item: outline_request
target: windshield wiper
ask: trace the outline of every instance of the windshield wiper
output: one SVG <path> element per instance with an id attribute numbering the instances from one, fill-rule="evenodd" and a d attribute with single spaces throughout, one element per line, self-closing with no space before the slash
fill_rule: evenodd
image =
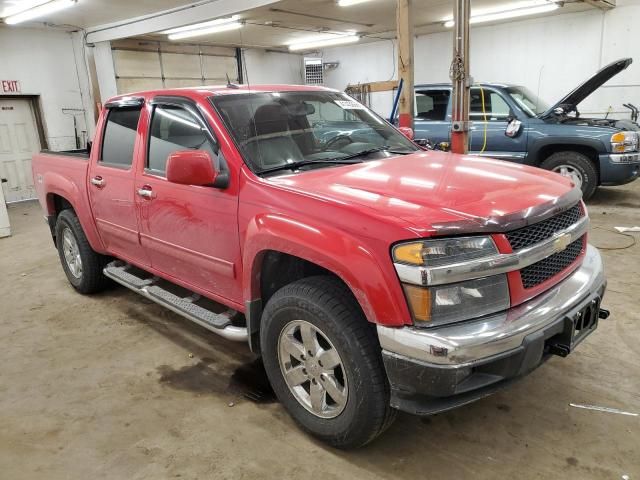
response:
<path id="1" fill-rule="evenodd" d="M 300 167 L 317 164 L 353 164 L 362 163 L 362 160 L 348 160 L 352 157 L 339 157 L 341 158 L 328 159 L 303 160 L 261 170 L 257 173 L 261 174 L 274 172 L 284 170 L 294 170 Z"/>
<path id="2" fill-rule="evenodd" d="M 391 150 L 391 147 L 387 145 L 382 146 L 368 149 L 357 152 L 343 156 L 336 157 L 329 160 L 346 160 L 358 157 L 367 155 L 373 153 L 384 151 L 386 151 L 392 154 L 408 154 L 414 152 L 409 151 L 405 151 Z"/>

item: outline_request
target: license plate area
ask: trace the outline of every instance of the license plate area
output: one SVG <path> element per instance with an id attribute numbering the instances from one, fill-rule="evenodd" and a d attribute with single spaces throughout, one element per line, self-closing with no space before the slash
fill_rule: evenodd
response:
<path id="1" fill-rule="evenodd" d="M 545 351 L 548 353 L 565 357 L 585 338 L 597 328 L 601 301 L 600 296 L 590 300 L 565 316 L 563 331 L 548 339 L 545 343 Z"/>

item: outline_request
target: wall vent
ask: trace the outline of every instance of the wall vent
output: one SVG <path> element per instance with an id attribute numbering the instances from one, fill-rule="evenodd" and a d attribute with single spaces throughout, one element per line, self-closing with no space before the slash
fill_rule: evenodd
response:
<path id="1" fill-rule="evenodd" d="M 324 83 L 323 72 L 323 66 L 322 59 L 318 58 L 306 57 L 304 60 L 304 74 L 305 84 L 310 85 L 321 85 Z"/>

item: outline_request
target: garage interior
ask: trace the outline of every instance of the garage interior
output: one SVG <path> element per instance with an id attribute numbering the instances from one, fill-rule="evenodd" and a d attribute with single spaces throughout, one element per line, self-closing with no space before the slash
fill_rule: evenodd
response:
<path id="1" fill-rule="evenodd" d="M 468 47 L 459 51 L 468 82 L 458 76 L 459 90 L 475 82 L 520 85 L 552 104 L 609 63 L 627 57 L 636 61 L 580 103 L 581 117 L 630 120 L 634 111 L 624 104 L 640 105 L 640 0 L 278 0 L 138 0 L 77 0 L 14 25 L 8 19 L 64 0 L 0 0 L 0 291 L 0 344 L 4 360 L 0 375 L 0 477 L 13 479 L 290 478 L 305 476 L 332 478 L 517 478 L 640 479 L 640 315 L 638 311 L 640 280 L 640 183 L 599 187 L 586 202 L 590 219 L 589 242 L 601 251 L 607 275 L 607 294 L 602 305 L 612 313 L 568 358 L 551 357 L 542 367 L 497 393 L 457 409 L 424 418 L 402 413 L 385 434 L 360 450 L 340 452 L 301 432 L 277 400 L 258 357 L 246 344 L 231 343 L 126 289 L 117 286 L 95 295 L 81 296 L 68 284 L 37 198 L 30 158 L 41 150 L 58 151 L 81 149 L 94 137 L 99 113 L 110 98 L 136 91 L 215 85 L 316 85 L 346 92 L 381 116 L 418 131 L 412 86 L 451 83 L 455 76 L 454 35 L 467 35 Z M 483 130 L 474 128 L 467 98 L 451 118 L 470 130 L 451 133 L 449 149 L 463 154 Z"/>

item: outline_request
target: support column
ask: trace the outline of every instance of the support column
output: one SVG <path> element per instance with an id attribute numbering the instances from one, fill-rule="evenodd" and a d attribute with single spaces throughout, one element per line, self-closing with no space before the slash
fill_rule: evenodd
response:
<path id="1" fill-rule="evenodd" d="M 466 154 L 468 150 L 469 110 L 470 97 L 469 92 L 471 81 L 469 73 L 469 30 L 470 0 L 454 0 L 454 20 L 453 57 L 450 70 L 450 77 L 453 85 L 451 143 L 451 152 Z"/>
<path id="2" fill-rule="evenodd" d="M 398 71 L 399 79 L 402 79 L 403 85 L 399 101 L 399 126 L 413 128 L 414 112 L 414 65 L 413 61 L 414 45 L 414 34 L 412 10 L 413 8 L 413 0 L 397 0 L 397 28 L 398 50 Z"/>

